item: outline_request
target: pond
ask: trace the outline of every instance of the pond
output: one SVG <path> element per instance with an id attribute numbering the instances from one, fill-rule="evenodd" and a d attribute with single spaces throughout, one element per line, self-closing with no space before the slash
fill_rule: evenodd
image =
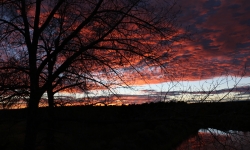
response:
<path id="1" fill-rule="evenodd" d="M 178 150 L 250 150 L 250 132 L 237 131 L 231 130 L 227 131 L 223 131 L 211 128 L 206 128 L 208 129 L 200 129 L 196 135 L 192 136 L 188 139 L 183 142 L 182 143 L 177 149 Z"/>

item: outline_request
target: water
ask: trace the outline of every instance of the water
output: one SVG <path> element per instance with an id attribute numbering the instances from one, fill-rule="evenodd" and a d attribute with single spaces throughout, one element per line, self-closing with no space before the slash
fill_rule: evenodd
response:
<path id="1" fill-rule="evenodd" d="M 191 137 L 187 140 L 182 143 L 177 149 L 178 150 L 250 150 L 250 132 L 234 131 L 235 130 L 223 131 L 211 128 L 207 128 L 209 129 L 201 129 L 199 130 L 197 135 Z"/>

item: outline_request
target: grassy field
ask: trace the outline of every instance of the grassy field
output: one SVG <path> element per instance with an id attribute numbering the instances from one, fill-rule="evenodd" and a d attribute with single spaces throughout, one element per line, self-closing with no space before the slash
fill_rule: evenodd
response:
<path id="1" fill-rule="evenodd" d="M 55 134 L 54 146 L 59 150 L 69 149 L 74 150 L 82 149 L 93 150 L 119 150 L 158 149 L 162 149 L 166 150 L 175 148 L 184 140 L 197 133 L 200 128 L 216 128 L 222 130 L 231 130 L 250 131 L 250 102 L 207 103 L 188 104 L 184 103 L 170 103 L 155 103 L 139 105 L 121 106 L 111 106 L 99 107 L 87 106 L 59 107 L 55 108 L 55 126 L 54 130 Z M 26 121 L 26 109 L 18 110 L 0 110 L 0 149 L 12 150 L 13 149 L 17 150 L 22 148 L 24 137 Z M 45 149 L 46 143 L 47 126 L 48 120 L 47 108 L 39 108 L 39 118 L 40 121 L 38 129 L 37 150 Z"/>

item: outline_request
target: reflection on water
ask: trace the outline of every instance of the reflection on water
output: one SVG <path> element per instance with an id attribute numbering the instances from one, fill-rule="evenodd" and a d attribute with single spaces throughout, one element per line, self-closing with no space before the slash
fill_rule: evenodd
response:
<path id="1" fill-rule="evenodd" d="M 250 150 L 250 132 L 234 131 L 233 130 L 225 131 L 218 130 L 216 129 L 209 128 L 207 129 L 199 129 L 198 134 L 190 138 L 182 143 L 177 149 L 178 150 Z"/>

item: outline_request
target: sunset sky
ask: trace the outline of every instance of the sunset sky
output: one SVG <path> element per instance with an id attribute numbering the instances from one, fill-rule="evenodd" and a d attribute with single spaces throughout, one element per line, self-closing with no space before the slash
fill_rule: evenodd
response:
<path id="1" fill-rule="evenodd" d="M 177 63 L 171 64 L 174 71 L 174 78 L 162 77 L 158 72 L 153 72 L 147 77 L 145 81 L 136 80 L 133 86 L 134 90 L 121 88 L 115 90 L 126 102 L 133 103 L 141 103 L 148 99 L 155 100 L 159 100 L 159 95 L 165 95 L 167 91 L 166 100 L 174 99 L 183 100 L 199 100 L 203 99 L 202 93 L 207 93 L 213 89 L 215 96 L 210 97 L 210 99 L 219 99 L 222 97 L 235 86 L 238 87 L 232 91 L 233 95 L 229 94 L 228 96 L 237 98 L 242 96 L 246 99 L 250 97 L 250 27 L 250 4 L 249 0 L 188 0 L 177 0 L 178 5 L 180 5 L 182 12 L 179 19 L 180 24 L 182 24 L 182 30 L 188 30 L 194 35 L 190 36 L 192 41 L 185 41 L 177 43 L 172 48 L 177 51 L 172 60 Z M 133 74 L 128 75 L 133 77 Z M 185 96 L 183 98 L 183 92 Z M 134 76 L 139 76 L 135 74 Z"/>
<path id="2" fill-rule="evenodd" d="M 198 101 L 206 101 L 243 100 L 250 99 L 250 0 L 176 0 L 176 7 L 171 7 L 174 1 L 157 0 L 141 1 L 146 7 L 139 12 L 136 7 L 131 12 L 132 16 L 137 15 L 146 22 L 151 24 L 153 19 L 158 30 L 163 32 L 151 32 L 151 29 L 141 28 L 140 20 L 136 19 L 131 23 L 125 19 L 131 19 L 129 15 L 122 19 L 122 21 L 106 36 L 104 31 L 108 29 L 116 21 L 117 9 L 123 8 L 128 1 L 120 1 L 118 7 L 106 0 L 99 9 L 105 9 L 110 7 L 115 10 L 116 14 L 108 13 L 98 12 L 90 24 L 85 26 L 79 30 L 79 38 L 81 42 L 80 46 L 90 44 L 85 53 L 79 53 L 76 57 L 80 58 L 71 63 L 73 70 L 81 70 L 80 74 L 84 76 L 80 78 L 96 80 L 84 81 L 88 87 L 84 87 L 84 90 L 89 89 L 93 91 L 88 91 L 88 95 L 97 99 L 106 99 L 102 96 L 109 96 L 112 102 L 123 103 L 139 103 L 163 100 Z M 41 48 L 41 54 L 39 54 L 37 60 L 43 60 L 37 62 L 41 72 L 41 82 L 47 83 L 46 68 L 41 64 L 46 64 L 46 50 L 52 50 L 48 53 L 55 54 L 56 58 L 56 66 L 54 66 L 55 82 L 60 81 L 59 76 L 64 74 L 55 74 L 58 66 L 65 64 L 66 60 L 72 56 L 74 51 L 81 51 L 80 47 L 69 49 L 67 56 L 61 51 L 53 51 L 58 36 L 56 30 L 61 31 L 57 23 L 52 22 L 44 32 L 49 34 L 40 35 L 53 44 L 47 48 Z M 73 4 L 66 7 L 70 13 L 66 13 L 68 18 L 66 22 L 62 23 L 67 30 L 62 37 L 66 37 L 73 31 L 85 17 L 77 14 L 76 7 L 88 16 L 92 8 L 86 6 L 96 6 L 88 1 L 84 1 L 77 5 Z M 2 42 L 0 60 L 4 62 L 13 57 L 27 58 L 16 55 L 20 50 L 20 53 L 27 53 L 25 45 L 14 45 L 20 42 L 18 36 L 12 33 L 8 40 L 14 43 L 10 49 L 6 43 Z M 55 96 L 73 96 L 78 99 L 87 96 L 80 92 L 83 88 L 75 87 L 69 92 L 67 88 L 60 92 Z M 54 5 L 48 1 L 42 2 L 41 24 L 46 20 Z M 34 21 L 34 15 L 35 5 L 29 5 L 31 7 L 27 13 L 30 22 Z M 23 66 L 27 65 L 26 60 L 22 60 L 17 64 Z M 109 23 L 102 23 L 103 21 L 98 20 L 99 15 Z M 102 34 L 105 35 L 103 40 L 98 41 L 98 37 Z M 54 19 L 58 21 L 61 18 L 54 14 Z M 44 45 L 48 45 L 45 40 L 40 40 Z M 56 90 L 62 88 L 57 84 L 55 89 Z M 98 42 L 92 46 L 91 40 Z M 9 30 L 8 27 L 3 25 L 3 29 Z M 13 21 L 19 25 L 19 19 Z M 112 91 L 104 90 L 106 86 Z M 70 18 L 75 15 L 81 18 Z M 181 12 L 175 16 L 180 8 Z M 183 35 L 189 39 L 182 39 Z M 65 78 L 65 86 L 68 84 Z M 64 76 L 69 76 L 66 72 Z M 72 80 L 75 79 L 73 74 Z M 118 48 L 119 52 L 115 49 Z"/>

